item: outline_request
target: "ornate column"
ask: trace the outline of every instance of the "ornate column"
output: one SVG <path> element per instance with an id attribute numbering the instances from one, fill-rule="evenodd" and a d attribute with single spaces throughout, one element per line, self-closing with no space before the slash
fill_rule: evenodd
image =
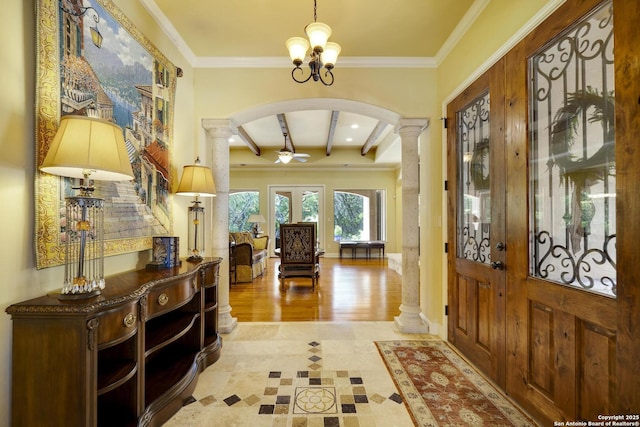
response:
<path id="1" fill-rule="evenodd" d="M 232 123 L 225 119 L 202 119 L 202 125 L 206 132 L 206 141 L 210 154 L 209 158 L 212 169 L 216 187 L 216 196 L 213 200 L 212 219 L 212 229 L 209 233 L 211 237 L 210 242 L 212 250 L 210 256 L 223 258 L 220 267 L 220 272 L 218 292 L 218 309 L 219 331 L 223 333 L 230 333 L 237 324 L 237 319 L 231 316 L 232 309 L 229 302 L 229 249 L 228 226 L 229 184 L 229 157 L 228 138 L 234 133 Z"/>
<path id="2" fill-rule="evenodd" d="M 402 198 L 402 303 L 400 307 L 401 315 L 395 318 L 395 324 L 402 333 L 428 333 L 428 327 L 422 322 L 420 305 L 419 256 L 419 161 L 418 138 L 428 125 L 428 119 L 401 119 L 396 128 L 401 137 Z"/>

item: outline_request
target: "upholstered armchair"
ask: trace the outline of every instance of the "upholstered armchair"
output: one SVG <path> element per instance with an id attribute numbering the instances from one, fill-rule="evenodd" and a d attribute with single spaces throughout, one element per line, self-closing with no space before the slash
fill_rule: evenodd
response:
<path id="1" fill-rule="evenodd" d="M 299 223 L 297 224 L 280 224 L 280 258 L 279 275 L 282 289 L 284 289 L 286 277 L 310 277 L 313 290 L 319 275 L 319 268 L 316 244 L 316 223 Z"/>

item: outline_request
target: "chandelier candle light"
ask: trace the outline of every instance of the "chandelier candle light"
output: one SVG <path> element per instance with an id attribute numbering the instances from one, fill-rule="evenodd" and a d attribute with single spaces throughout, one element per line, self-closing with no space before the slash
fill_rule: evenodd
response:
<path id="1" fill-rule="evenodd" d="M 130 180 L 134 177 L 126 148 L 122 129 L 113 123 L 100 119 L 70 115 L 61 117 L 60 125 L 40 169 L 41 171 L 58 176 L 82 179 L 81 186 L 72 188 L 79 191 L 79 196 L 65 197 L 65 263 L 64 282 L 59 299 L 78 299 L 98 296 L 105 287 L 104 268 L 104 199 L 91 196 L 94 189 L 90 180 L 119 181 Z"/>
<path id="2" fill-rule="evenodd" d="M 305 27 L 305 31 L 309 39 L 309 41 L 301 37 L 295 37 L 289 38 L 285 43 L 292 61 L 295 66 L 291 73 L 293 80 L 299 83 L 305 83 L 311 79 L 322 82 L 326 86 L 331 86 L 335 80 L 332 71 L 342 48 L 337 43 L 329 42 L 328 41 L 332 31 L 328 25 L 317 21 L 317 7 L 316 0 L 314 0 L 314 22 Z M 304 79 L 304 72 L 300 66 L 303 64 L 306 54 L 310 47 L 312 48 L 310 60 L 308 64 L 310 69 L 310 75 Z M 324 79 L 321 73 L 324 66 Z M 297 79 L 296 74 L 300 74 L 301 78 Z"/>
<path id="3" fill-rule="evenodd" d="M 193 205 L 188 208 L 189 221 L 188 236 L 188 244 L 190 255 L 187 259 L 189 261 L 198 261 L 202 259 L 205 249 L 205 222 L 204 207 L 200 206 L 199 197 L 215 197 L 216 193 L 215 184 L 211 169 L 200 165 L 200 160 L 198 156 L 194 165 L 184 166 L 183 173 L 176 194 L 181 195 L 194 196 Z"/>

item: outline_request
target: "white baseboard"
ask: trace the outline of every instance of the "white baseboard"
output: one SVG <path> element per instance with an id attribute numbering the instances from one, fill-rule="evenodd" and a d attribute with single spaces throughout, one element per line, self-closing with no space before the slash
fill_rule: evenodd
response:
<path id="1" fill-rule="evenodd" d="M 402 275 L 402 254 L 398 253 L 389 253 L 391 254 L 387 254 L 388 264 L 388 268 L 396 272 L 401 275 Z"/>
<path id="2" fill-rule="evenodd" d="M 429 334 L 438 336 L 444 339 L 446 339 L 447 338 L 440 333 L 444 332 L 441 324 L 430 321 L 424 313 L 420 312 L 420 316 L 423 322 L 428 326 Z"/>

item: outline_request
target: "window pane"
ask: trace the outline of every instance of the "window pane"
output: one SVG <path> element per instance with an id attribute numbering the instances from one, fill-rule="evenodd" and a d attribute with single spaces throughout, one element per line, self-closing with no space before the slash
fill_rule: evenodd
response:
<path id="1" fill-rule="evenodd" d="M 533 276 L 611 296 L 616 294 L 616 239 L 614 101 L 612 2 L 606 2 L 555 39 L 530 60 L 530 155 L 529 159 L 531 260 L 530 267 Z"/>
<path id="2" fill-rule="evenodd" d="M 319 191 L 304 191 L 302 197 L 302 222 L 318 222 L 319 218 L 319 210 L 318 206 L 319 202 Z"/>
<path id="3" fill-rule="evenodd" d="M 229 232 L 251 231 L 253 224 L 246 222 L 251 214 L 259 214 L 259 192 L 255 191 L 231 191 L 229 197 Z"/>
<path id="4" fill-rule="evenodd" d="M 487 91 L 457 113 L 458 183 L 457 257 L 487 264 L 490 263 L 490 234 L 491 216 L 490 193 L 490 99 Z"/>
<path id="5" fill-rule="evenodd" d="M 338 241 L 343 240 L 385 240 L 385 219 L 384 215 L 385 197 L 385 190 L 336 190 L 334 193 L 334 240 Z"/>
<path id="6" fill-rule="evenodd" d="M 291 199 L 292 195 L 291 192 L 282 192 L 280 191 L 276 193 L 274 202 L 275 208 L 275 219 L 274 217 L 275 225 L 275 249 L 280 248 L 280 224 L 289 223 L 291 222 Z"/>

